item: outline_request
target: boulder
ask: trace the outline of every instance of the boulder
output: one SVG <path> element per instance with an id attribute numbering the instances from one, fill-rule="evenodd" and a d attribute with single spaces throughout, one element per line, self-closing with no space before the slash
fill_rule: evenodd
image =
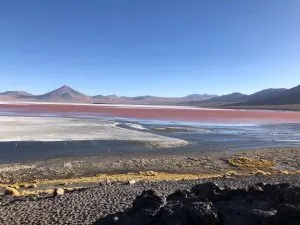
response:
<path id="1" fill-rule="evenodd" d="M 212 199 L 220 195 L 221 190 L 219 186 L 217 184 L 209 182 L 210 183 L 205 183 L 194 186 L 191 190 L 191 192 L 197 196 L 199 200 L 207 201 L 211 201 Z"/>
<path id="2" fill-rule="evenodd" d="M 213 183 L 206 183 L 204 184 L 199 184 L 191 188 L 191 191 L 177 191 L 168 196 L 166 199 L 157 195 L 151 190 L 145 191 L 133 201 L 132 207 L 124 212 L 108 216 L 95 222 L 94 225 L 178 225 L 274 225 L 300 225 L 300 187 L 293 186 L 288 184 L 281 184 L 273 185 L 260 183 L 243 189 L 237 189 L 230 187 L 220 187 Z"/>
<path id="3" fill-rule="evenodd" d="M 191 195 L 191 193 L 189 191 L 185 190 L 178 190 L 168 196 L 167 199 L 167 201 L 182 201 L 187 198 L 187 197 Z"/>
<path id="4" fill-rule="evenodd" d="M 257 224 L 257 225 L 261 224 L 266 225 L 271 225 L 275 224 L 275 220 L 277 215 L 277 210 L 268 210 L 254 209 L 249 211 L 249 220 L 250 224 Z"/>
<path id="5" fill-rule="evenodd" d="M 133 202 L 132 207 L 132 211 L 135 212 L 139 211 L 143 213 L 142 214 L 146 215 L 150 215 L 152 216 L 156 214 L 160 208 L 164 205 L 166 201 L 165 198 L 159 196 L 155 194 L 156 193 L 152 190 L 147 190 L 149 191 L 143 191 L 141 195 L 136 198 Z"/>
<path id="6" fill-rule="evenodd" d="M 278 209 L 278 215 L 276 218 L 275 224 L 295 225 L 299 225 L 300 223 L 300 202 L 298 202 L 297 205 L 293 205 L 287 204 L 281 205 Z"/>
<path id="7" fill-rule="evenodd" d="M 210 202 L 194 202 L 190 204 L 188 204 L 184 207 L 186 215 L 187 215 L 187 224 L 193 224 L 212 225 L 216 225 L 220 224 L 220 220 L 217 211 L 213 206 L 214 205 Z"/>

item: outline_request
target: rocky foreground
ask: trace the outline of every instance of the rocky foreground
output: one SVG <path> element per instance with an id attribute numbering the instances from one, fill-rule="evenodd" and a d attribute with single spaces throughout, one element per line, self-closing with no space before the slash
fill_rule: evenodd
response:
<path id="1" fill-rule="evenodd" d="M 133 201 L 132 208 L 124 212 L 111 215 L 103 219 L 99 219 L 94 225 L 197 225 L 257 225 L 293 225 L 300 224 L 300 187 L 291 185 L 287 183 L 275 184 L 274 185 L 261 183 L 244 188 L 223 187 L 211 182 L 195 185 L 190 190 L 179 190 L 166 197 L 157 195 L 154 190 L 145 191 Z"/>
<path id="2" fill-rule="evenodd" d="M 0 197 L 0 224 L 7 225 L 23 224 L 30 225 L 65 225 L 118 224 L 152 224 L 153 220 L 167 218 L 163 220 L 158 220 L 158 224 L 246 224 L 294 224 L 300 225 L 299 213 L 300 199 L 300 174 L 286 175 L 274 175 L 236 176 L 229 178 L 218 178 L 193 181 L 138 182 L 132 185 L 119 183 L 76 191 L 55 197 L 51 195 L 41 195 L 33 197 L 22 197 L 4 196 Z M 204 222 L 185 223 L 183 214 L 186 210 L 195 216 L 194 220 L 206 218 Z M 254 218 L 264 218 L 267 222 L 262 223 L 244 223 L 245 215 Z M 255 185 L 262 182 L 270 184 L 287 183 L 292 185 L 284 185 L 274 186 L 261 184 Z M 132 222 L 143 218 L 142 222 L 136 223 L 125 223 L 133 218 L 138 218 Z M 179 189 L 188 190 L 170 195 Z M 213 181 L 211 185 L 198 185 Z M 126 211 L 125 213 L 109 216 L 108 215 Z M 282 222 L 282 218 L 292 218 Z M 145 192 L 152 189 L 156 192 Z M 256 186 L 246 189 L 242 189 L 254 185 Z M 143 196 L 135 198 L 144 192 Z M 285 216 L 277 218 L 279 214 Z"/>

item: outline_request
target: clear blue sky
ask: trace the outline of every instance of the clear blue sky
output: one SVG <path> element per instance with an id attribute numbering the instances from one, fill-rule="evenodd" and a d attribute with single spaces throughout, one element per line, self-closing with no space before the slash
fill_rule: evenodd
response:
<path id="1" fill-rule="evenodd" d="M 47 92 L 65 83 L 87 94 L 113 94 L 133 96 L 138 95 L 181 96 L 192 93 L 208 93 L 223 94 L 235 91 L 249 93 L 270 87 L 292 87 L 300 84 L 300 0 L 111 0 L 107 1 L 97 0 L 0 0 L 0 91 L 11 90 L 24 90 L 37 94 Z"/>

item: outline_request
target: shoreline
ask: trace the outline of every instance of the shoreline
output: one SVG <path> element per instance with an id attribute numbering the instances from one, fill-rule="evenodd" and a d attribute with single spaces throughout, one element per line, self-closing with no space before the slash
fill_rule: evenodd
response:
<path id="1" fill-rule="evenodd" d="M 130 157 L 105 157 L 101 156 L 54 159 L 43 161 L 38 161 L 29 163 L 7 164 L 0 165 L 0 183 L 2 185 L 15 183 L 36 181 L 41 180 L 61 180 L 74 179 L 88 177 L 95 177 L 104 175 L 111 176 L 121 174 L 134 173 L 139 174 L 140 172 L 153 171 L 160 173 L 173 174 L 200 175 L 225 175 L 230 173 L 235 174 L 254 174 L 258 171 L 268 174 L 293 173 L 299 173 L 300 167 L 299 159 L 300 153 L 300 148 L 259 148 L 259 149 L 239 151 L 235 152 L 225 152 L 223 151 L 185 154 L 183 157 L 181 153 L 168 153 L 157 155 L 144 155 L 142 154 Z M 240 159 L 245 161 L 239 162 Z"/>

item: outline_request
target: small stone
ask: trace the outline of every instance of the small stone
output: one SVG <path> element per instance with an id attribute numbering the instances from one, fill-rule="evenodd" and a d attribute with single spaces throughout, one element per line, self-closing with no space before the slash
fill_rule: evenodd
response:
<path id="1" fill-rule="evenodd" d="M 33 188 L 37 188 L 37 184 L 31 184 L 27 186 L 27 188 L 32 189 Z"/>
<path id="2" fill-rule="evenodd" d="M 290 172 L 285 170 L 282 170 L 278 172 L 282 174 L 289 175 L 290 173 Z"/>
<path id="3" fill-rule="evenodd" d="M 72 166 L 72 164 L 68 162 L 69 163 L 64 163 L 63 166 L 65 168 L 71 168 Z"/>
<path id="4" fill-rule="evenodd" d="M 239 174 L 235 171 L 229 171 L 225 174 L 228 176 L 236 176 Z"/>
<path id="5" fill-rule="evenodd" d="M 101 180 L 99 184 L 99 185 L 103 187 L 104 186 L 111 186 L 112 183 L 110 179 L 104 179 L 106 180 Z"/>
<path id="6" fill-rule="evenodd" d="M 20 196 L 20 194 L 18 190 L 14 188 L 10 187 L 6 187 L 4 193 L 4 195 L 16 196 Z"/>
<path id="7" fill-rule="evenodd" d="M 60 188 L 55 188 L 53 194 L 53 196 L 56 196 L 54 197 L 64 195 L 65 192 L 64 189 Z"/>
<path id="8" fill-rule="evenodd" d="M 28 188 L 28 184 L 20 184 L 19 187 L 22 188 Z"/>
<path id="9" fill-rule="evenodd" d="M 128 183 L 128 185 L 132 185 L 136 184 L 136 181 L 132 179 L 133 180 L 129 180 Z"/>
<path id="10" fill-rule="evenodd" d="M 267 184 L 263 182 L 260 182 L 255 185 L 258 186 L 262 188 Z"/>

